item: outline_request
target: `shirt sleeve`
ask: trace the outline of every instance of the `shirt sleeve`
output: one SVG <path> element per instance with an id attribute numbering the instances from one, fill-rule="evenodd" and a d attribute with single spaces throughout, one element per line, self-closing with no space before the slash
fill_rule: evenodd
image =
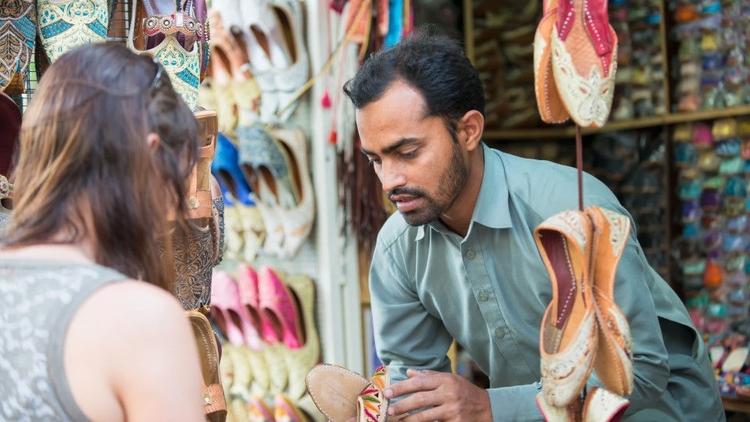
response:
<path id="1" fill-rule="evenodd" d="M 635 229 L 631 229 L 631 233 L 618 266 L 615 284 L 615 301 L 627 318 L 633 340 L 633 356 L 634 386 L 632 394 L 627 398 L 630 402 L 626 415 L 642 410 L 660 399 L 667 387 L 670 375 L 667 350 L 665 346 L 652 292 L 651 286 L 658 276 L 650 267 L 636 238 Z M 593 370 L 587 386 L 603 386 Z M 621 207 L 609 204 L 604 207 L 628 216 L 628 212 Z"/>
<path id="2" fill-rule="evenodd" d="M 507 421 L 530 422 L 543 421 L 544 419 L 536 403 L 535 398 L 537 394 L 541 391 L 541 383 L 537 382 L 531 384 L 497 388 L 491 388 L 487 390 L 489 395 L 491 406 L 493 422 Z"/>
<path id="3" fill-rule="evenodd" d="M 389 367 L 393 382 L 406 379 L 406 370 L 410 368 L 421 370 L 427 369 L 444 372 L 452 372 L 447 353 L 453 340 L 439 319 L 429 314 L 422 304 L 417 293 L 414 281 L 408 278 L 392 254 L 392 250 L 387 248 L 379 241 L 374 252 L 370 272 L 370 283 L 371 303 L 376 350 L 383 364 Z"/>

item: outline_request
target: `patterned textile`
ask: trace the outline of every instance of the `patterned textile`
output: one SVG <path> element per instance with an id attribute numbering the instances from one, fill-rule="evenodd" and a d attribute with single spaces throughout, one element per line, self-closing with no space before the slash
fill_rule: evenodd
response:
<path id="1" fill-rule="evenodd" d="M 68 51 L 78 46 L 91 43 L 106 41 L 109 19 L 108 5 L 106 0 L 70 0 L 64 1 L 38 0 L 38 26 L 40 38 L 48 59 L 52 62 Z"/>
<path id="2" fill-rule="evenodd" d="M 10 261 L 0 259 L 0 374 L 0 421 L 58 421 L 87 420 L 74 400 L 65 377 L 63 355 L 67 328 L 75 312 L 88 297 L 103 286 L 126 277 L 112 270 L 92 264 L 74 264 L 54 261 L 28 260 Z"/>
<path id="3" fill-rule="evenodd" d="M 36 10 L 34 1 L 14 0 L 0 0 L 0 91 L 13 95 L 24 93 L 23 77 L 28 70 L 33 51 L 36 28 Z"/>

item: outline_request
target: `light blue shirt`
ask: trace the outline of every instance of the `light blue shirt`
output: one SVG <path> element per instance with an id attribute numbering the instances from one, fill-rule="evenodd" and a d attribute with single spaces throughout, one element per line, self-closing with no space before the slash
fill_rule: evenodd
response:
<path id="1" fill-rule="evenodd" d="M 376 348 L 380 358 L 391 370 L 394 381 L 405 379 L 407 368 L 451 371 L 447 352 L 453 339 L 463 346 L 490 378 L 491 387 L 489 391 L 494 421 L 543 421 L 534 399 L 540 388 L 539 332 L 543 314 L 552 297 L 551 282 L 533 238 L 533 229 L 547 218 L 563 210 L 578 208 L 576 169 L 548 162 L 520 158 L 483 146 L 485 166 L 482 184 L 467 235 L 463 239 L 438 221 L 424 226 L 409 226 L 399 212 L 390 217 L 379 234 L 370 272 L 370 286 Z M 616 279 L 615 300 L 628 318 L 634 340 L 634 386 L 627 421 L 713 421 L 725 419 L 717 386 L 703 342 L 694 327 L 682 302 L 670 287 L 647 263 L 633 228 L 618 268 Z M 584 204 L 600 206 L 631 217 L 607 187 L 592 176 L 584 175 Z M 593 371 L 589 386 L 602 386 Z"/>

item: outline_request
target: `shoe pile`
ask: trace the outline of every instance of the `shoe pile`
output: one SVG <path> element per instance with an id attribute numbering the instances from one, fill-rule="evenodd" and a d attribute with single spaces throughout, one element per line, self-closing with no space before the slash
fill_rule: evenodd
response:
<path id="1" fill-rule="evenodd" d="M 750 210 L 748 191 L 750 168 L 750 150 L 746 145 L 750 140 L 750 121 L 731 118 L 675 126 L 673 136 L 675 143 L 673 162 L 679 170 L 678 193 L 680 200 L 682 233 L 673 252 L 680 270 L 680 279 L 687 301 L 688 310 L 697 328 L 706 334 L 721 334 L 730 331 L 747 318 L 750 301 L 747 291 L 750 262 L 748 258 L 748 214 Z"/>
<path id="2" fill-rule="evenodd" d="M 553 295 L 542 321 L 540 336 L 542 390 L 535 400 L 547 421 L 618 421 L 630 403 L 623 397 L 631 394 L 633 387 L 633 344 L 627 319 L 614 300 L 614 288 L 617 265 L 628 240 L 631 222 L 628 217 L 602 208 L 591 206 L 582 211 L 565 211 L 548 218 L 534 230 L 535 240 L 551 278 Z M 605 388 L 591 388 L 581 394 L 593 369 Z"/>
<path id="3" fill-rule="evenodd" d="M 610 19 L 619 39 L 615 98 L 612 116 L 616 121 L 662 114 L 667 112 L 664 85 L 664 53 L 662 49 L 660 31 L 661 16 L 658 1 L 639 1 L 617 0 L 610 3 Z"/>
<path id="4" fill-rule="evenodd" d="M 686 112 L 729 107 L 750 103 L 750 89 L 747 85 L 747 79 L 750 75 L 750 62 L 747 57 L 750 46 L 750 2 L 738 0 L 723 1 L 713 0 L 701 2 L 683 1 L 670 3 L 675 20 L 678 24 L 674 33 L 675 40 L 679 42 L 677 66 L 679 70 L 679 80 L 675 100 L 677 110 Z"/>
<path id="5" fill-rule="evenodd" d="M 213 279 L 211 316 L 222 344 L 221 374 L 229 405 L 228 421 L 290 421 L 323 420 L 306 391 L 305 376 L 320 360 L 320 346 L 315 323 L 315 285 L 309 277 L 302 275 L 289 275 L 269 267 L 262 267 L 257 270 L 245 264 L 238 264 L 234 276 L 222 271 L 215 272 Z"/>

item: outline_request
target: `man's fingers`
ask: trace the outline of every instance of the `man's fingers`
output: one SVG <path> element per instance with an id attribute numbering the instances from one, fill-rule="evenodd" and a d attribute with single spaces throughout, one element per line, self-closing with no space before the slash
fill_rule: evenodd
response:
<path id="1" fill-rule="evenodd" d="M 388 412 L 389 415 L 397 415 L 411 412 L 430 406 L 439 404 L 439 400 L 433 392 L 419 392 L 389 405 Z"/>
<path id="2" fill-rule="evenodd" d="M 439 381 L 440 375 L 439 373 L 428 373 L 426 372 L 420 375 L 410 375 L 409 379 L 392 384 L 386 389 L 385 394 L 386 398 L 392 398 L 416 392 L 433 390 L 439 387 L 440 383 Z M 413 370 L 408 370 L 407 373 L 408 374 Z"/>

